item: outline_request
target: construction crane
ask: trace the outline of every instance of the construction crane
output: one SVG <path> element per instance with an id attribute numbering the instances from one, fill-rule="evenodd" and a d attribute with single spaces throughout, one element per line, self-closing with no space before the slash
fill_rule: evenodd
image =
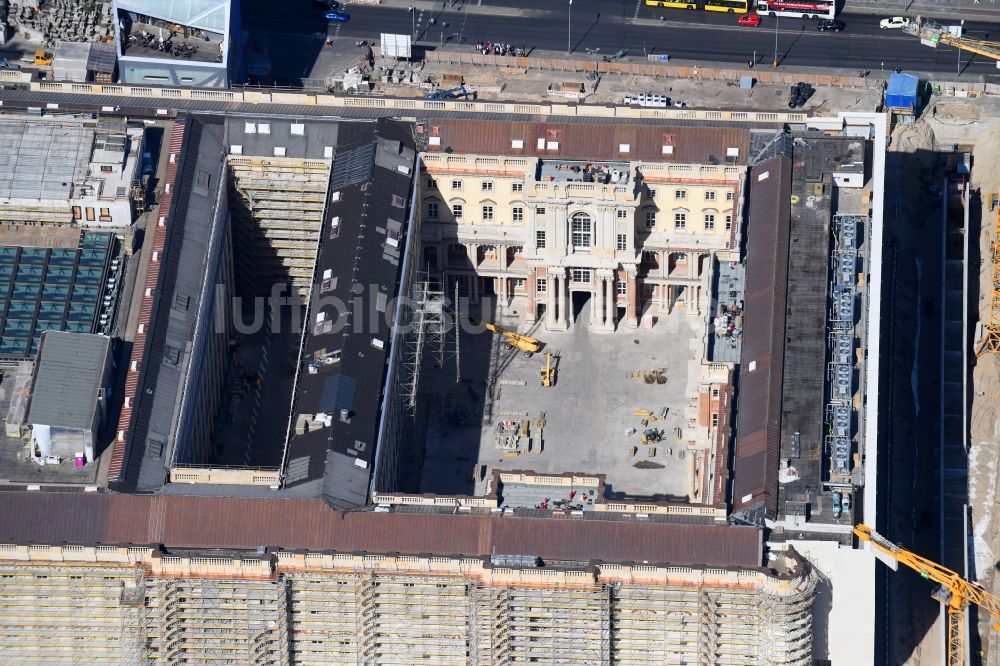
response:
<path id="1" fill-rule="evenodd" d="M 948 27 L 934 21 L 917 16 L 916 21 L 907 23 L 902 26 L 902 31 L 918 37 L 929 46 L 935 47 L 939 44 L 944 44 L 995 60 L 1000 69 L 1000 43 L 969 38 L 953 34 Z"/>
<path id="2" fill-rule="evenodd" d="M 508 349 L 515 348 L 521 350 L 526 358 L 530 358 L 535 353 L 540 351 L 542 347 L 542 343 L 538 340 L 529 336 L 523 335 L 518 333 L 491 323 L 484 323 L 484 326 L 489 330 L 504 336 L 504 342 Z"/>
<path id="3" fill-rule="evenodd" d="M 995 353 L 1000 352 L 1000 205 L 996 205 L 991 199 L 990 204 L 995 216 L 995 229 L 994 238 L 991 244 L 992 266 L 992 290 L 989 317 L 984 327 L 983 335 L 976 349 L 977 356 L 987 352 Z"/>
<path id="4" fill-rule="evenodd" d="M 954 571 L 894 544 L 864 524 L 858 524 L 852 532 L 862 541 L 870 543 L 876 551 L 896 562 L 903 564 L 916 571 L 921 577 L 941 585 L 931 596 L 947 607 L 947 666 L 965 666 L 965 610 L 971 604 L 976 604 L 996 620 L 1000 620 L 1000 599 L 987 591 L 978 583 L 967 581 Z M 1000 629 L 1000 624 L 994 622 L 993 629 Z"/>

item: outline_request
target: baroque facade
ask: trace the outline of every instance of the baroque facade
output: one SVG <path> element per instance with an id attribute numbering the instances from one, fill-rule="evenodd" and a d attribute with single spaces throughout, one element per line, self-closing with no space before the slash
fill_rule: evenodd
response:
<path id="1" fill-rule="evenodd" d="M 585 302 L 590 302 L 588 326 L 597 331 L 611 331 L 620 325 L 636 327 L 644 313 L 655 317 L 683 304 L 691 317 L 702 315 L 714 253 L 736 248 L 743 169 L 733 166 L 666 163 L 558 160 L 518 157 L 424 153 L 420 189 L 425 269 L 446 276 L 450 288 L 457 280 L 459 292 L 477 303 L 485 296 L 494 297 L 502 314 L 519 315 L 525 323 L 542 322 L 547 330 L 564 330 L 577 323 Z"/>

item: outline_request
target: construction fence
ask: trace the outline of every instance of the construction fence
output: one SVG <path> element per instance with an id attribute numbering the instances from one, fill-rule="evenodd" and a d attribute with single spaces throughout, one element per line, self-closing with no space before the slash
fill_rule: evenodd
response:
<path id="1" fill-rule="evenodd" d="M 655 61 L 640 62 L 606 61 L 552 57 L 522 57 L 486 55 L 475 52 L 429 51 L 424 54 L 425 61 L 462 65 L 572 72 L 656 77 L 713 81 L 738 81 L 741 76 L 752 76 L 758 83 L 773 84 L 792 84 L 803 81 L 819 86 L 866 89 L 873 85 L 870 77 L 818 74 L 782 69 L 771 69 L 764 65 L 751 69 L 738 69 L 719 67 L 700 67 L 696 65 L 673 65 Z M 1000 83 L 939 81 L 930 82 L 942 93 L 961 96 L 1000 95 Z"/>

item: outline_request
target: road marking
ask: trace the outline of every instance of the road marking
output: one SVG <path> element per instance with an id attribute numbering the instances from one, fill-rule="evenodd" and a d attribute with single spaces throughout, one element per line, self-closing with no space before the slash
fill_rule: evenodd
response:
<path id="1" fill-rule="evenodd" d="M 643 0 L 637 0 L 636 3 L 635 11 L 634 12 L 633 19 L 637 19 L 643 2 Z"/>

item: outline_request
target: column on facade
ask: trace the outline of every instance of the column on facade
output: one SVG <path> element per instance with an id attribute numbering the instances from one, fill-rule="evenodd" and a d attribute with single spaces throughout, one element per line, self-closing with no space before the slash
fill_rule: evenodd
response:
<path id="1" fill-rule="evenodd" d="M 617 312 L 617 291 L 615 281 L 615 274 L 613 271 L 605 282 L 605 327 L 610 330 L 614 330 L 615 326 L 615 320 Z"/>
<path id="2" fill-rule="evenodd" d="M 537 271 L 534 269 L 529 269 L 525 280 L 525 295 L 526 311 L 524 316 L 527 323 L 532 324 L 536 322 L 537 318 L 537 299 L 538 295 L 536 291 L 537 287 Z"/>
<path id="3" fill-rule="evenodd" d="M 549 307 L 554 314 L 551 318 L 547 317 L 547 327 L 551 330 L 566 330 L 569 324 L 568 317 L 566 274 L 564 268 L 549 268 L 549 284 L 550 294 Z"/>
<path id="4" fill-rule="evenodd" d="M 597 285 L 595 296 L 596 307 L 595 308 L 595 314 L 592 318 L 592 328 L 599 331 L 613 331 L 613 303 L 610 292 L 610 287 L 613 283 L 613 273 L 609 270 L 601 270 L 597 272 Z"/>
<path id="5" fill-rule="evenodd" d="M 560 290 L 559 294 L 560 302 L 560 315 L 564 329 L 568 329 L 571 323 L 570 318 L 572 309 L 571 304 L 569 285 L 567 272 L 564 269 L 560 274 Z"/>
<path id="6" fill-rule="evenodd" d="M 625 318 L 624 323 L 627 328 L 638 328 L 638 320 L 639 296 L 635 272 L 633 268 L 627 270 L 624 277 L 626 284 L 626 299 Z"/>
<path id="7" fill-rule="evenodd" d="M 555 273 L 553 269 L 549 268 L 546 275 L 546 309 L 545 313 L 546 319 L 545 324 L 547 329 L 551 330 L 556 328 L 558 323 L 557 314 L 557 285 Z"/>
<path id="8" fill-rule="evenodd" d="M 697 278 L 697 259 L 698 255 L 695 253 L 687 253 L 688 269 L 688 277 L 692 279 Z"/>
<path id="9" fill-rule="evenodd" d="M 604 278 L 600 271 L 595 271 L 594 280 L 595 287 L 591 301 L 589 324 L 592 329 L 599 328 L 604 318 L 604 309 L 603 300 L 604 290 L 603 286 L 604 282 Z"/>

